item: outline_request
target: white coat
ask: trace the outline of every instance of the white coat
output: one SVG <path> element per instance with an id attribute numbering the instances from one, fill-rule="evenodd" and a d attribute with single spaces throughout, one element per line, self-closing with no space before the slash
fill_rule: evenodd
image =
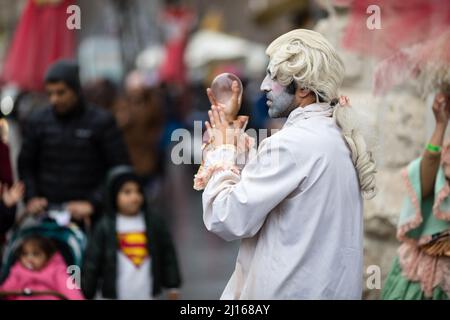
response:
<path id="1" fill-rule="evenodd" d="M 215 171 L 203 192 L 203 217 L 206 228 L 228 241 L 242 239 L 234 271 L 220 299 L 360 299 L 362 294 L 363 270 L 363 210 L 362 199 L 356 171 L 352 162 L 349 150 L 332 115 L 332 107 L 324 103 L 315 103 L 292 111 L 282 129 L 270 137 L 262 141 L 255 156 L 245 166 L 240 175 L 231 170 Z M 220 148 L 207 155 L 206 161 L 212 166 L 215 161 L 234 160 L 236 156 L 235 150 L 228 148 Z"/>

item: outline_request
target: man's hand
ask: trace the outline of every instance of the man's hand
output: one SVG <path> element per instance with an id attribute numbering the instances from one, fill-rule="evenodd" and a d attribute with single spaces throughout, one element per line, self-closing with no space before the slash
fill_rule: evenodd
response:
<path id="1" fill-rule="evenodd" d="M 227 144 L 231 144 L 236 146 L 238 139 L 240 127 L 235 127 L 233 122 L 227 121 L 224 111 L 213 105 L 208 113 L 211 122 L 205 122 L 205 124 L 208 134 L 211 139 L 211 143 L 216 147 Z"/>
<path id="2" fill-rule="evenodd" d="M 92 204 L 90 202 L 86 201 L 72 201 L 67 203 L 66 209 L 70 212 L 71 215 L 74 220 L 83 221 L 81 220 L 87 221 L 89 218 L 94 212 L 94 208 Z"/>
<path id="3" fill-rule="evenodd" d="M 24 184 L 21 182 L 16 182 L 8 189 L 7 185 L 5 184 L 2 186 L 1 182 L 0 184 L 0 188 L 3 202 L 8 208 L 12 207 L 18 203 L 22 198 L 25 190 Z"/>
<path id="4" fill-rule="evenodd" d="M 48 205 L 48 202 L 46 198 L 38 197 L 36 197 L 29 200 L 26 205 L 26 210 L 29 214 L 36 215 L 41 213 L 45 210 Z"/>
<path id="5" fill-rule="evenodd" d="M 436 125 L 439 126 L 444 126 L 446 127 L 450 118 L 450 111 L 449 96 L 445 95 L 445 94 L 441 92 L 437 94 L 436 95 L 436 96 L 433 103 L 432 110 L 436 121 Z"/>

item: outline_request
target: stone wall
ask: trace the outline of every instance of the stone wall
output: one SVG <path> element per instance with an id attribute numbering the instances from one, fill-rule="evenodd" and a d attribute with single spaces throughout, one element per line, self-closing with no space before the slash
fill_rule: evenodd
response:
<path id="1" fill-rule="evenodd" d="M 344 15 L 320 20 L 315 29 L 325 35 L 337 48 L 346 66 L 346 76 L 341 94 L 349 96 L 352 106 L 364 114 L 374 150 L 375 157 L 377 161 L 377 180 L 378 194 L 374 199 L 366 201 L 364 207 L 365 238 L 364 248 L 365 282 L 373 273 L 367 273 L 369 266 L 378 266 L 381 274 L 381 288 L 392 264 L 399 244 L 396 238 L 396 226 L 403 199 L 406 194 L 400 172 L 407 164 L 420 155 L 432 128 L 432 117 L 428 103 L 419 97 L 412 86 L 405 85 L 392 90 L 384 96 L 376 97 L 372 96 L 372 76 L 376 61 L 344 50 L 339 43 L 348 18 Z M 381 290 L 377 289 L 369 289 L 365 284 L 364 299 L 379 299 Z"/>

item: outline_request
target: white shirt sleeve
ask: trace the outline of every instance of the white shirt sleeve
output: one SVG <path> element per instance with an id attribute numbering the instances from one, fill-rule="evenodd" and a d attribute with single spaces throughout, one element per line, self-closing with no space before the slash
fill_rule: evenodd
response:
<path id="1" fill-rule="evenodd" d="M 286 143 L 280 143 L 279 139 L 268 138 L 261 143 L 256 157 L 252 158 L 242 171 L 241 176 L 233 170 L 226 169 L 215 172 L 209 181 L 203 193 L 203 217 L 206 228 L 226 240 L 231 241 L 237 239 L 252 237 L 257 233 L 263 224 L 268 213 L 281 202 L 293 191 L 298 187 L 303 179 L 307 174 L 306 170 L 300 170 Z M 236 152 L 229 148 L 221 148 L 211 153 L 205 161 L 229 163 L 236 157 Z"/>

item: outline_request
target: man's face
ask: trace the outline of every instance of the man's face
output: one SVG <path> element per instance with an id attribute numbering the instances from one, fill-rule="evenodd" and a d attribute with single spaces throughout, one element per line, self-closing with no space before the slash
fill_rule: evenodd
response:
<path id="1" fill-rule="evenodd" d="M 72 90 L 65 82 L 59 81 L 61 82 L 47 83 L 46 85 L 46 89 L 50 102 L 56 113 L 60 114 L 64 114 L 68 112 L 73 109 L 76 105 L 78 101 L 78 97 L 74 90 Z"/>
<path id="2" fill-rule="evenodd" d="M 268 109 L 268 113 L 271 118 L 276 118 L 287 117 L 290 113 L 296 106 L 295 94 L 289 93 L 286 86 L 281 85 L 277 80 L 271 77 L 270 71 L 267 71 L 266 77 L 264 79 L 261 85 L 260 90 L 266 93 Z"/>

